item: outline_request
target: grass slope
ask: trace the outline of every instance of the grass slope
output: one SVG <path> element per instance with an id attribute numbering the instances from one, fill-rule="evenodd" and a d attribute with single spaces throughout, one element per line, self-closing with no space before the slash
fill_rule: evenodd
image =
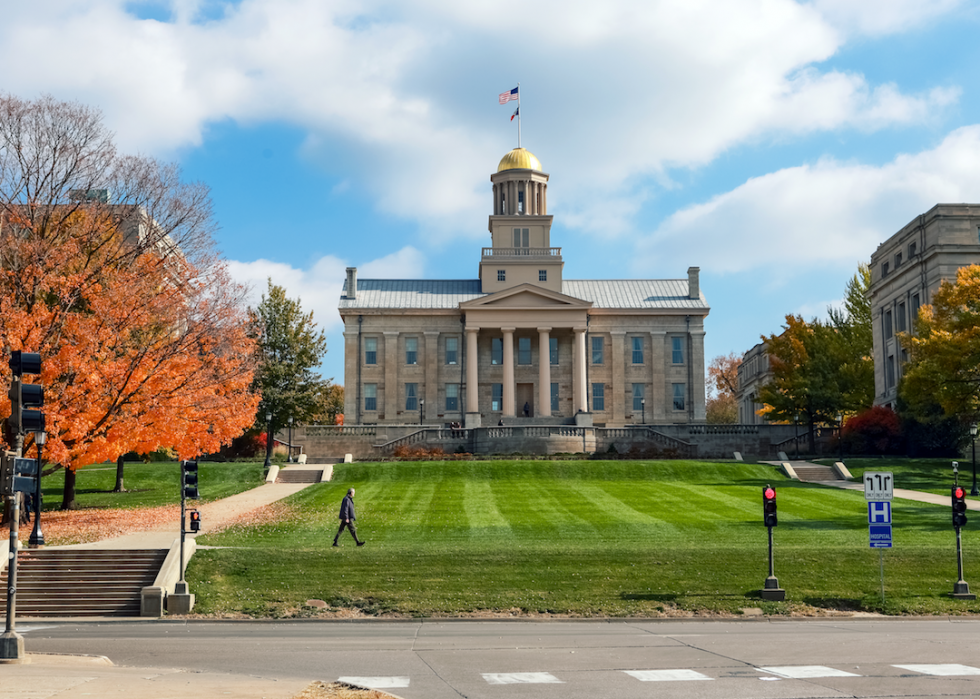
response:
<path id="1" fill-rule="evenodd" d="M 777 612 L 801 605 L 922 613 L 980 611 L 979 605 L 946 599 L 956 577 L 955 540 L 946 508 L 899 500 L 894 503 L 895 549 L 885 552 L 886 604 L 880 604 L 878 554 L 868 548 L 867 511 L 863 493 L 821 488 L 787 480 L 770 466 L 679 461 L 528 461 L 462 462 L 358 464 L 336 467 L 334 482 L 309 487 L 289 500 L 294 515 L 288 520 L 236 529 L 202 538 L 202 544 L 237 547 L 198 551 L 187 572 L 201 613 L 235 611 L 261 616 L 294 614 L 310 598 L 322 599 L 334 606 L 357 606 L 369 613 L 396 612 L 412 615 L 449 615 L 491 610 L 592 615 L 644 615 L 679 609 L 735 612 L 748 605 Z M 757 594 L 767 573 L 767 534 L 761 523 L 761 489 L 768 482 L 777 487 L 780 525 L 775 529 L 776 573 L 787 594 L 787 603 L 762 603 Z M 369 544 L 357 550 L 346 531 L 340 548 L 331 548 L 340 499 L 349 486 L 357 487 L 358 532 Z M 980 572 L 970 531 L 965 533 L 967 581 Z"/>

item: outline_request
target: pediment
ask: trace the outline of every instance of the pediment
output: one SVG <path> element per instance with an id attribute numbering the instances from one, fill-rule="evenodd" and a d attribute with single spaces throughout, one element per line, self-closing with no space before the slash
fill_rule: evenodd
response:
<path id="1" fill-rule="evenodd" d="M 466 310 L 490 309 L 495 308 L 547 308 L 552 310 L 563 309 L 591 309 L 592 303 L 550 290 L 535 286 L 531 284 L 521 284 L 521 285 L 476 299 L 460 303 L 460 308 Z"/>

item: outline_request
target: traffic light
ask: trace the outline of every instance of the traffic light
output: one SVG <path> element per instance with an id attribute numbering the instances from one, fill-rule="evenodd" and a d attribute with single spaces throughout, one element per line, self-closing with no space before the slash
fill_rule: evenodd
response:
<path id="1" fill-rule="evenodd" d="M 953 486 L 951 490 L 952 520 L 954 527 L 963 527 L 967 522 L 967 517 L 966 515 L 967 507 L 965 499 L 965 489 L 959 486 Z"/>
<path id="2" fill-rule="evenodd" d="M 190 521 L 189 530 L 193 532 L 198 532 L 201 528 L 201 516 L 200 511 L 196 510 L 190 510 L 189 515 Z"/>
<path id="3" fill-rule="evenodd" d="M 185 499 L 199 499 L 198 486 L 198 462 L 195 460 L 181 462 L 182 478 L 182 497 Z"/>
<path id="4" fill-rule="evenodd" d="M 767 485 L 763 490 L 764 520 L 765 527 L 773 527 L 778 525 L 777 514 L 776 491 L 771 486 Z"/>
<path id="5" fill-rule="evenodd" d="M 17 492 L 32 492 L 36 489 L 37 465 L 38 460 L 18 457 L 16 452 L 8 451 L 0 455 L 0 495 L 12 495 Z"/>
<path id="6" fill-rule="evenodd" d="M 13 376 L 8 395 L 11 401 L 10 427 L 15 436 L 28 432 L 43 432 L 45 428 L 45 414 L 37 409 L 43 406 L 44 398 L 43 386 L 35 384 L 24 384 L 21 379 L 22 374 L 41 374 L 41 354 L 13 351 L 9 363 Z"/>

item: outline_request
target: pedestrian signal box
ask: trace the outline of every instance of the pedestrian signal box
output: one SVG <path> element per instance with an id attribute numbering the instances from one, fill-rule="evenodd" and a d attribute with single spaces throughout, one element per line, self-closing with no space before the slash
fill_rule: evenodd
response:
<path id="1" fill-rule="evenodd" d="M 777 517 L 776 491 L 771 486 L 767 485 L 763 490 L 764 520 L 765 527 L 772 527 L 777 526 L 778 522 Z"/>
<path id="2" fill-rule="evenodd" d="M 190 510 L 189 513 L 189 530 L 193 532 L 198 532 L 201 528 L 201 515 L 200 511 L 196 510 Z"/>

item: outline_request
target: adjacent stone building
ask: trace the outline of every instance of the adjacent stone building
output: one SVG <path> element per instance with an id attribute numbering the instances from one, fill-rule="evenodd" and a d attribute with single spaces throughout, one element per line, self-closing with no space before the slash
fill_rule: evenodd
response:
<path id="1" fill-rule="evenodd" d="M 742 361 L 738 367 L 738 390 L 736 396 L 738 411 L 738 424 L 753 425 L 764 424 L 768 421 L 757 412 L 763 407 L 757 400 L 761 387 L 771 381 L 773 376 L 766 343 L 762 342 L 753 347 L 743 355 Z"/>
<path id="2" fill-rule="evenodd" d="M 898 385 L 908 356 L 896 335 L 902 332 L 914 332 L 914 320 L 921 305 L 931 303 L 931 298 L 942 280 L 954 281 L 959 267 L 980 263 L 980 204 L 938 204 L 927 212 L 917 217 L 879 246 L 871 258 L 872 283 L 869 292 L 872 310 L 876 405 L 895 407 Z"/>
<path id="3" fill-rule="evenodd" d="M 345 325 L 345 414 L 348 424 L 458 424 L 475 427 L 528 420 L 538 424 L 573 422 L 608 426 L 705 422 L 704 357 L 704 320 L 710 310 L 700 289 L 698 267 L 688 268 L 687 278 L 670 280 L 563 280 L 563 250 L 551 244 L 552 216 L 547 213 L 548 176 L 535 156 L 519 147 L 504 155 L 491 179 L 493 202 L 489 220 L 490 246 L 482 249 L 477 280 L 394 280 L 358 279 L 356 268 L 349 268 L 339 310 Z"/>

